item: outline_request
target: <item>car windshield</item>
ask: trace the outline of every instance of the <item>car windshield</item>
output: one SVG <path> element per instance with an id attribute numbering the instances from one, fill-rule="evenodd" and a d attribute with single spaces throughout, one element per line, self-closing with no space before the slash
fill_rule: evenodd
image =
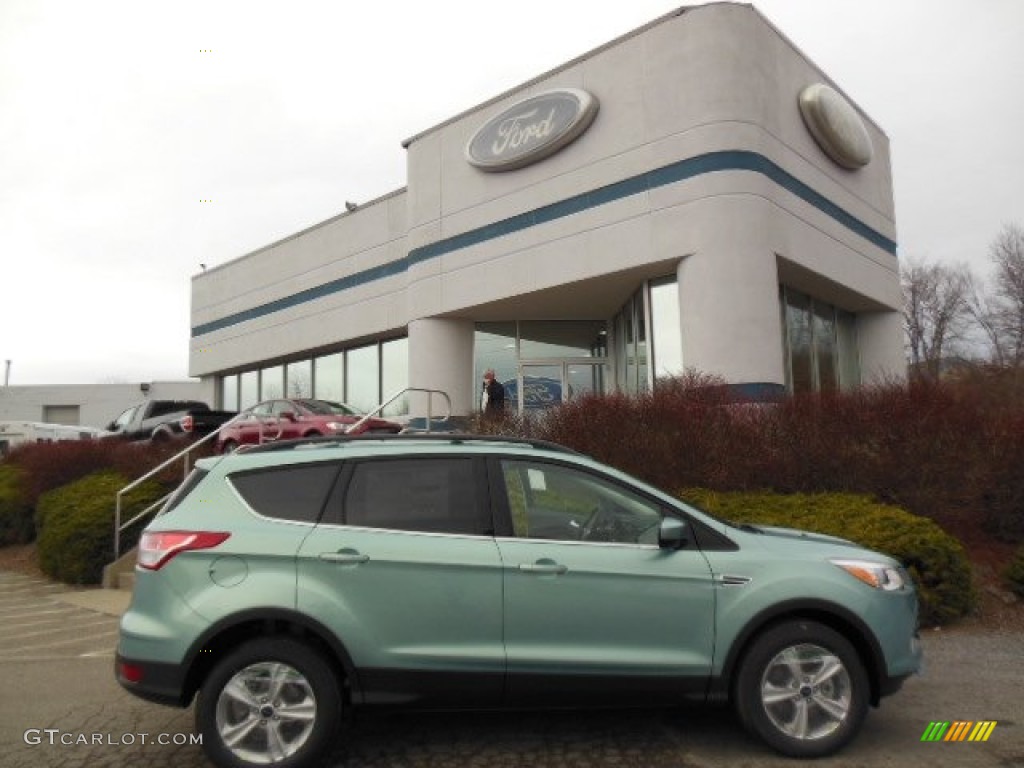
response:
<path id="1" fill-rule="evenodd" d="M 294 401 L 304 409 L 312 413 L 320 415 L 359 415 L 357 411 L 351 407 L 345 404 L 332 401 L 309 399 L 311 400 L 300 400 Z"/>

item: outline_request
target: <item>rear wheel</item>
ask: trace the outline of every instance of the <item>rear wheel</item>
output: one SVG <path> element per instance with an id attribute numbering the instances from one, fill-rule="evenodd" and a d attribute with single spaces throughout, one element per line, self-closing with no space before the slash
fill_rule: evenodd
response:
<path id="1" fill-rule="evenodd" d="M 339 729 L 342 701 L 338 678 L 322 656 L 304 644 L 290 638 L 272 637 L 253 640 L 241 646 L 217 664 L 202 685 L 196 708 L 196 726 L 203 739 L 202 746 L 208 757 L 217 765 L 232 768 L 249 768 L 256 765 L 274 765 L 283 768 L 298 768 L 315 764 L 329 749 Z"/>
<path id="2" fill-rule="evenodd" d="M 233 440 L 226 440 L 222 445 L 221 449 L 221 453 L 225 454 L 229 454 L 235 452 L 238 448 L 238 443 Z"/>
<path id="3" fill-rule="evenodd" d="M 777 625 L 758 636 L 741 662 L 735 689 L 736 710 L 747 729 L 781 753 L 795 757 L 819 757 L 835 752 L 851 740 L 860 728 L 867 713 L 869 694 L 869 683 L 864 665 L 852 644 L 836 631 L 817 622 L 800 620 Z"/>

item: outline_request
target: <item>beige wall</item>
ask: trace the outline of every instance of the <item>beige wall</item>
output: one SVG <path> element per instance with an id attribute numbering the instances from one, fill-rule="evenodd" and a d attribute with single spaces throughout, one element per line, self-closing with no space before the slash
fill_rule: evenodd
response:
<path id="1" fill-rule="evenodd" d="M 213 406 L 213 382 L 186 381 L 166 382 L 145 382 L 149 392 L 142 392 L 143 383 L 80 385 L 15 386 L 0 388 L 0 421 L 45 421 L 44 412 L 47 406 L 77 406 L 79 410 L 79 426 L 103 428 L 126 409 L 147 399 L 187 399 L 204 401 Z"/>
<path id="2" fill-rule="evenodd" d="M 721 3 L 693 8 L 666 18 L 411 139 L 408 143 L 408 188 L 193 279 L 193 327 L 377 266 L 398 262 L 415 249 L 611 184 L 714 152 L 739 149 L 767 158 L 814 192 L 890 240 L 896 240 L 888 138 L 863 114 L 874 148 L 874 161 L 856 172 L 840 168 L 821 151 L 802 122 L 796 97 L 808 84 L 831 81 L 751 6 Z M 865 370 L 899 376 L 904 366 L 899 330 L 892 319 L 900 301 L 897 258 L 782 185 L 750 170 L 727 170 L 697 175 L 429 259 L 395 275 L 193 338 L 190 361 L 193 376 L 228 371 L 300 353 L 415 328 L 415 321 L 439 317 L 475 320 L 611 316 L 644 278 L 679 272 L 684 363 L 738 382 L 784 382 L 778 303 L 779 280 L 852 311 L 874 313 L 859 328 Z M 595 121 L 578 140 L 541 162 L 512 172 L 487 174 L 466 163 L 464 149 L 471 136 L 487 119 L 529 95 L 559 87 L 585 88 L 602 103 Z M 410 337 L 410 385 L 432 378 L 439 360 L 457 370 L 466 362 L 462 343 L 447 351 L 432 330 L 422 351 Z"/>

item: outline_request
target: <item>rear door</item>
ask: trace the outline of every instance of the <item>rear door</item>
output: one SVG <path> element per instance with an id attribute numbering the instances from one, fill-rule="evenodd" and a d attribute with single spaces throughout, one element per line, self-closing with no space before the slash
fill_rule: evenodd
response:
<path id="1" fill-rule="evenodd" d="M 693 547 L 671 550 L 658 547 L 658 531 L 665 509 L 655 501 L 607 477 L 572 465 L 531 459 L 508 458 L 492 461 L 491 478 L 499 488 L 496 498 L 510 518 L 512 536 L 497 537 L 504 566 L 504 635 L 508 667 L 508 697 L 512 705 L 543 701 L 551 705 L 624 702 L 628 699 L 647 703 L 680 701 L 702 696 L 710 673 L 714 643 L 714 589 L 709 565 L 701 552 Z"/>
<path id="2" fill-rule="evenodd" d="M 494 540 L 482 459 L 456 456 L 421 456 L 349 462 L 321 523 L 304 542 L 298 555 L 298 608 L 328 625 L 345 646 L 358 670 L 358 687 L 366 703 L 454 706 L 494 706 L 501 701 L 505 661 L 502 643 L 502 570 L 497 546 Z"/>

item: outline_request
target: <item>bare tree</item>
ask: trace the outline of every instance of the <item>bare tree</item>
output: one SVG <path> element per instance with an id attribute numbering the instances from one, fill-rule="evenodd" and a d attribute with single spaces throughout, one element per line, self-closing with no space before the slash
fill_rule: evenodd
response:
<path id="1" fill-rule="evenodd" d="M 994 267 L 991 293 L 987 296 L 975 300 L 973 310 L 991 345 L 994 361 L 999 364 L 1017 367 L 1024 366 L 1024 229 L 1017 225 L 1005 225 L 990 247 L 990 257 Z"/>
<path id="2" fill-rule="evenodd" d="M 913 371 L 937 379 L 943 358 L 957 354 L 970 331 L 972 316 L 969 299 L 974 293 L 974 281 L 967 267 L 960 265 L 927 264 L 921 261 L 908 261 L 901 271 L 904 325 Z"/>

